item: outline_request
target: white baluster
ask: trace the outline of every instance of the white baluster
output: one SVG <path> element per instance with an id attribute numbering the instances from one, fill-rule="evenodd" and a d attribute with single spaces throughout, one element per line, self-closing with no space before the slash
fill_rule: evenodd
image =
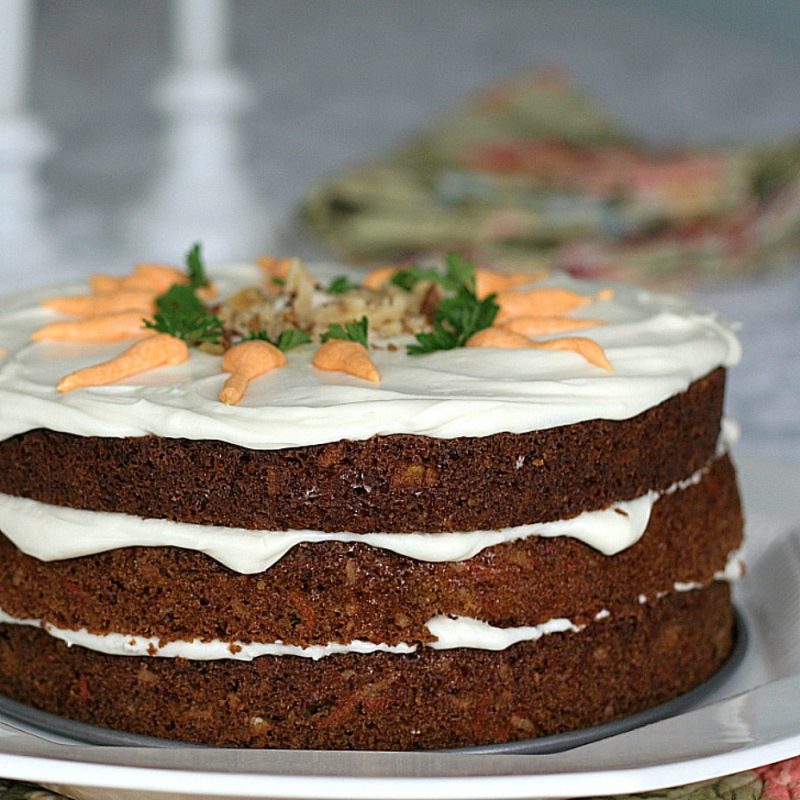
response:
<path id="1" fill-rule="evenodd" d="M 38 168 L 53 149 L 52 139 L 44 127 L 27 109 L 28 83 L 32 37 L 32 3 L 28 0 L 0 0 L 0 273 L 5 289 L 13 288 L 18 276 L 28 283 L 31 277 L 52 275 L 57 266 L 55 247 L 43 214 L 45 203 L 45 193 L 38 179 Z"/>
<path id="2" fill-rule="evenodd" d="M 202 241 L 205 254 L 212 260 L 247 258 L 270 248 L 273 236 L 267 214 L 243 167 L 243 150 L 237 119 L 252 102 L 252 93 L 242 76 L 227 63 L 229 8 L 227 0 L 173 0 L 174 45 L 174 65 L 156 91 L 156 102 L 166 118 L 161 168 L 147 197 L 128 217 L 126 224 L 132 259 L 174 259 L 196 241 Z"/>

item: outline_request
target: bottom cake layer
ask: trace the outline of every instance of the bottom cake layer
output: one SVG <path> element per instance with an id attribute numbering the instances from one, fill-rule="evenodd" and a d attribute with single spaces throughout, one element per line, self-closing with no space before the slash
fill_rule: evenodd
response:
<path id="1" fill-rule="evenodd" d="M 728 584 L 716 583 L 704 589 L 670 594 L 653 605 L 642 605 L 635 615 L 600 620 L 575 633 L 556 633 L 497 652 L 467 649 L 440 651 L 425 649 L 406 655 L 383 653 L 334 655 L 317 661 L 291 656 L 264 656 L 251 661 L 189 661 L 184 659 L 135 656 L 109 656 L 77 646 L 69 647 L 37 628 L 0 624 L 0 688 L 11 698 L 63 716 L 111 728 L 171 739 L 228 746 L 324 749 L 434 749 L 527 739 L 600 724 L 664 702 L 703 682 L 722 665 L 732 650 L 733 618 Z"/>

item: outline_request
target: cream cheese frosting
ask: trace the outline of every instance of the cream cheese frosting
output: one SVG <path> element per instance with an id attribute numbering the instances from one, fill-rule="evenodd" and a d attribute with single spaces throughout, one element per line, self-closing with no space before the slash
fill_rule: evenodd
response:
<path id="1" fill-rule="evenodd" d="M 0 623 L 38 627 L 70 646 L 76 645 L 109 655 L 149 656 L 195 660 L 210 660 L 229 659 L 247 661 L 266 655 L 281 656 L 291 655 L 317 660 L 335 654 L 387 652 L 401 654 L 413 653 L 418 649 L 416 644 L 401 643 L 394 645 L 357 640 L 346 643 L 332 642 L 324 645 L 296 646 L 277 641 L 269 643 L 247 642 L 226 642 L 219 640 L 177 640 L 162 644 L 157 637 L 147 637 L 117 633 L 95 634 L 84 629 L 64 629 L 38 619 L 23 619 L 12 616 L 0 609 Z M 566 619 L 552 619 L 538 625 L 506 628 L 497 627 L 474 618 L 440 616 L 431 619 L 426 625 L 438 639 L 425 646 L 437 649 L 469 648 L 473 649 L 502 650 L 522 641 L 535 641 L 548 634 L 570 631 L 578 632 L 586 626 L 578 626 Z"/>
<path id="2" fill-rule="evenodd" d="M 371 533 L 329 532 L 308 530 L 268 531 L 185 523 L 112 512 L 99 512 L 60 506 L 0 493 L 0 530 L 24 553 L 45 562 L 85 556 L 125 547 L 177 547 L 204 553 L 232 570 L 248 574 L 262 572 L 272 566 L 297 544 L 328 541 L 355 542 L 387 550 L 422 561 L 438 562 L 467 560 L 488 547 L 534 536 L 549 538 L 565 536 L 576 539 L 610 557 L 637 543 L 646 530 L 653 506 L 660 496 L 682 490 L 699 482 L 709 469 L 704 467 L 685 480 L 675 483 L 662 493 L 653 491 L 632 500 L 616 502 L 606 509 L 586 512 L 568 519 L 489 530 L 435 533 Z"/>
<path id="3" fill-rule="evenodd" d="M 316 346 L 302 346 L 288 354 L 288 366 L 253 381 L 241 405 L 230 408 L 217 400 L 224 379 L 218 357 L 194 349 L 186 364 L 153 370 L 113 385 L 80 389 L 63 395 L 56 391 L 57 381 L 67 373 L 120 354 L 129 343 L 94 345 L 29 341 L 33 330 L 62 316 L 38 304 L 57 290 L 30 293 L 7 300 L 0 318 L 0 344 L 9 354 L 0 364 L 0 439 L 40 427 L 87 436 L 129 437 L 143 435 L 219 440 L 254 449 L 272 449 L 320 444 L 342 439 L 363 440 L 375 435 L 406 433 L 445 438 L 545 429 L 597 418 L 617 420 L 630 418 L 680 392 L 716 367 L 736 364 L 741 352 L 732 329 L 712 314 L 671 297 L 625 286 L 615 286 L 615 298 L 595 303 L 582 311 L 605 324 L 591 330 L 592 338 L 604 349 L 614 369 L 613 374 L 597 368 L 575 353 L 532 350 L 459 349 L 409 357 L 400 339 L 398 350 L 373 349 L 371 355 L 383 378 L 375 385 L 339 373 L 321 372 L 310 365 Z M 255 265 L 234 265 L 209 271 L 223 297 L 264 279 Z M 556 276 L 535 284 L 564 286 L 587 294 L 606 287 Z M 324 266 L 310 268 L 321 278 L 344 272 L 340 267 Z M 58 292 L 85 293 L 85 284 L 58 288 Z"/>

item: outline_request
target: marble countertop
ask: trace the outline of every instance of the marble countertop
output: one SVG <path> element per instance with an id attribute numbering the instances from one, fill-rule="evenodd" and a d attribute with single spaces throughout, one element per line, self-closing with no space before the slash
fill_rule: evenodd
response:
<path id="1" fill-rule="evenodd" d="M 570 3 L 472 0 L 321 0 L 317 2 L 233 0 L 232 60 L 254 89 L 254 103 L 241 122 L 247 173 L 271 222 L 279 250 L 311 256 L 325 255 L 292 220 L 298 202 L 313 184 L 332 172 L 382 153 L 482 86 L 537 65 L 558 64 L 637 131 L 658 141 L 772 139 L 800 132 L 800 7 L 788 0 L 758 6 L 705 0 L 691 5 L 651 0 L 579 0 Z M 41 172 L 48 199 L 48 225 L 59 243 L 59 261 L 22 274 L 9 263 L 0 264 L 0 287 L 7 291 L 100 269 L 121 270 L 137 255 L 124 233 L 126 217 L 159 172 L 162 121 L 152 103 L 153 90 L 169 65 L 169 6 L 159 0 L 132 3 L 74 0 L 69 3 L 40 2 L 36 7 L 31 106 L 59 144 Z M 730 379 L 730 410 L 743 427 L 742 449 L 772 458 L 800 461 L 800 268 L 782 273 L 699 291 L 701 299 L 741 323 L 745 357 Z"/>

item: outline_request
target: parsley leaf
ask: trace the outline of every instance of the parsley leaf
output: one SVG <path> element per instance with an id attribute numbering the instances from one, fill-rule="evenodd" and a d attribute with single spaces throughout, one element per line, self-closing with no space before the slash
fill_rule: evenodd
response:
<path id="1" fill-rule="evenodd" d="M 499 310 L 494 294 L 480 300 L 469 290 L 463 287 L 456 296 L 442 300 L 437 308 L 434 318 L 434 331 L 416 334 L 417 344 L 407 346 L 408 355 L 417 355 L 464 346 L 469 338 L 475 333 L 491 326 Z"/>
<path id="2" fill-rule="evenodd" d="M 197 345 L 204 342 L 218 344 L 222 338 L 223 330 L 222 321 L 208 310 L 196 295 L 192 287 L 184 284 L 173 284 L 165 293 L 156 298 L 157 311 L 152 320 L 145 320 L 145 327 L 183 339 L 188 345 Z"/>
<path id="3" fill-rule="evenodd" d="M 447 253 L 445 260 L 445 273 L 435 269 L 425 269 L 415 265 L 405 270 L 399 271 L 393 275 L 390 282 L 409 292 L 421 281 L 431 281 L 439 284 L 449 291 L 458 291 L 463 287 L 474 293 L 475 289 L 475 273 L 474 264 L 457 253 Z"/>
<path id="4" fill-rule="evenodd" d="M 410 292 L 421 281 L 433 281 L 439 283 L 442 279 L 442 274 L 436 270 L 432 269 L 426 269 L 414 265 L 407 269 L 398 271 L 391 277 L 390 282 L 404 290 Z"/>
<path id="5" fill-rule="evenodd" d="M 463 288 L 468 289 L 474 295 L 476 286 L 475 268 L 473 262 L 464 258 L 458 253 L 451 252 L 446 255 L 445 264 L 445 276 L 443 284 L 446 289 L 450 289 L 458 291 Z"/>
<path id="6" fill-rule="evenodd" d="M 321 341 L 324 343 L 332 339 L 338 339 L 352 341 L 359 343 L 366 347 L 368 346 L 368 318 L 364 315 L 359 321 L 348 322 L 343 326 L 337 323 L 330 324 L 327 332 L 322 334 Z"/>
<path id="7" fill-rule="evenodd" d="M 354 283 L 345 276 L 337 276 L 327 288 L 327 292 L 331 294 L 343 294 L 352 290 L 362 288 L 359 284 Z"/>
<path id="8" fill-rule="evenodd" d="M 281 331 L 276 344 L 281 351 L 286 352 L 294 348 L 311 342 L 313 337 L 307 332 L 299 329 L 292 328 Z"/>
<path id="9" fill-rule="evenodd" d="M 273 276 L 271 279 L 271 284 L 279 288 L 284 287 L 286 283 L 285 279 L 278 276 Z"/>
<path id="10" fill-rule="evenodd" d="M 479 300 L 475 292 L 475 272 L 473 263 L 454 253 L 447 255 L 444 275 L 439 274 L 439 284 L 456 293 L 440 301 L 433 316 L 434 331 L 416 334 L 417 344 L 409 345 L 407 351 L 409 355 L 419 355 L 441 350 L 446 350 L 464 346 L 473 334 L 492 325 L 499 310 L 499 306 L 495 301 L 496 295 L 493 294 Z"/>
<path id="11" fill-rule="evenodd" d="M 283 352 L 287 352 L 293 348 L 312 342 L 312 337 L 308 332 L 294 328 L 289 328 L 282 331 L 276 340 L 271 339 L 264 330 L 255 331 L 243 337 L 240 341 L 262 340 L 274 345 Z"/>
<path id="12" fill-rule="evenodd" d="M 201 244 L 198 242 L 193 245 L 186 256 L 186 264 L 189 281 L 189 286 L 194 290 L 208 286 L 209 282 L 205 272 L 205 268 L 201 253 Z"/>

